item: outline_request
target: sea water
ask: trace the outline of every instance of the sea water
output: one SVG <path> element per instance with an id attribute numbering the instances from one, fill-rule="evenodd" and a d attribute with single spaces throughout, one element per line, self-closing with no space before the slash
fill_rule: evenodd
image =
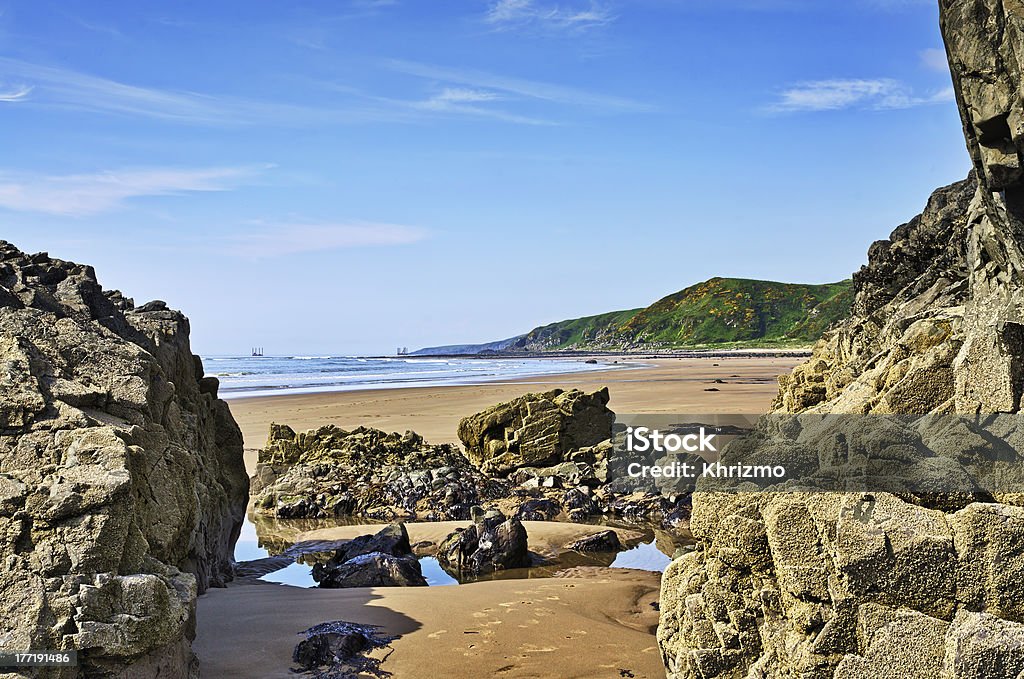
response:
<path id="1" fill-rule="evenodd" d="M 621 364 L 601 363 L 586 363 L 583 359 L 481 358 L 310 356 L 297 355 L 252 357 L 202 356 L 206 375 L 217 377 L 221 384 L 219 393 L 222 398 L 231 398 L 289 393 L 307 393 L 364 389 L 475 384 L 549 375 L 629 367 Z"/>

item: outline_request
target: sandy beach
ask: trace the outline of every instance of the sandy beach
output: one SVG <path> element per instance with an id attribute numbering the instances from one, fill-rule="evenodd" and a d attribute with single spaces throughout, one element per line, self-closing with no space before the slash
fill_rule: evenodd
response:
<path id="1" fill-rule="evenodd" d="M 287 677 L 300 632 L 322 622 L 340 620 L 382 626 L 386 633 L 398 636 L 389 650 L 374 653 L 386 659 L 381 667 L 400 679 L 431 676 L 441 667 L 446 677 L 587 678 L 664 677 L 664 669 L 653 634 L 657 624 L 660 572 L 585 566 L 563 570 L 555 577 L 492 580 L 447 587 L 322 590 L 275 584 L 242 577 L 225 589 L 211 590 L 198 599 L 198 633 L 194 645 L 205 677 Z M 612 410 L 625 413 L 754 413 L 766 411 L 777 391 L 776 377 L 799 362 L 798 358 L 732 357 L 728 358 L 628 360 L 636 369 L 614 369 L 468 386 L 387 389 L 232 399 L 229 405 L 245 436 L 247 467 L 251 470 L 271 422 L 286 423 L 298 431 L 332 423 L 347 429 L 362 425 L 397 431 L 414 430 L 434 442 L 457 442 L 456 427 L 460 418 L 526 392 L 575 387 L 586 390 L 609 386 Z M 591 525 L 526 521 L 531 551 L 544 558 L 557 558 L 566 542 L 600 529 Z M 378 530 L 380 526 L 343 526 L 305 530 L 279 522 L 265 536 L 295 542 L 307 540 L 343 540 Z M 438 542 L 457 526 L 452 521 L 427 524 L 408 524 L 411 541 Z M 619 529 L 620 537 L 626 545 L 637 542 L 639 532 Z"/>
<path id="2" fill-rule="evenodd" d="M 589 391 L 608 385 L 611 394 L 610 409 L 620 413 L 723 413 L 748 414 L 766 412 L 777 392 L 777 376 L 792 369 L 802 359 L 793 357 L 754 357 L 637 359 L 630 357 L 611 359 L 602 356 L 601 362 L 618 360 L 635 368 L 621 368 L 466 386 L 421 387 L 238 398 L 230 399 L 231 411 L 242 430 L 245 442 L 247 468 L 252 472 L 256 450 L 265 443 L 270 422 L 287 424 L 298 432 L 331 423 L 343 428 L 369 426 L 388 431 L 414 430 L 432 443 L 457 442 L 456 430 L 460 418 L 531 391 L 577 388 Z"/>
<path id="3" fill-rule="evenodd" d="M 382 667 L 400 679 L 419 679 L 430 676 L 476 679 L 487 677 L 548 677 L 587 679 L 633 677 L 665 677 L 654 636 L 659 614 L 650 603 L 657 601 L 660 573 L 603 568 L 569 570 L 564 577 L 483 582 L 455 587 L 404 588 L 304 589 L 255 581 L 208 592 L 198 600 L 198 634 L 193 648 L 199 657 L 204 677 L 259 679 L 287 677 L 298 633 L 322 621 L 343 620 L 379 625 L 389 634 L 399 635 Z"/>

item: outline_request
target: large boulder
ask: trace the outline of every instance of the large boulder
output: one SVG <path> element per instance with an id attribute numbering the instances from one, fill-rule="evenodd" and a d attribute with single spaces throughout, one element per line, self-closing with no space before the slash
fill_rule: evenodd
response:
<path id="1" fill-rule="evenodd" d="M 412 550 L 405 524 L 397 523 L 387 526 L 376 534 L 359 536 L 338 549 L 326 564 L 315 564 L 311 575 L 321 588 L 342 588 L 388 586 L 427 586 L 419 563 Z"/>
<path id="2" fill-rule="evenodd" d="M 118 292 L 102 290 L 92 268 L 40 254 L 29 256 L 0 241 L 0 458 L 0 644 L 7 649 L 79 649 L 79 674 L 98 677 L 194 676 L 198 666 L 191 652 L 196 594 L 231 580 L 233 547 L 243 521 L 248 485 L 243 464 L 241 434 L 225 403 L 217 398 L 217 379 L 204 377 L 201 361 L 189 351 L 189 320 L 160 301 L 138 306 Z M 39 676 L 75 676 L 75 670 L 53 669 Z"/>
<path id="3" fill-rule="evenodd" d="M 443 566 L 459 575 L 477 575 L 498 570 L 529 567 L 532 563 L 528 548 L 526 530 L 518 518 L 507 518 L 496 509 L 475 517 L 473 524 L 466 528 L 459 528 L 445 539 L 437 550 L 437 558 Z"/>
<path id="4" fill-rule="evenodd" d="M 546 467 L 569 461 L 571 452 L 595 446 L 610 438 L 615 415 L 607 406 L 610 397 L 606 387 L 589 394 L 575 389 L 567 391 L 557 389 L 543 393 L 530 393 L 463 419 L 458 426 L 458 436 L 464 445 L 467 458 L 485 473 L 503 475 L 522 467 Z"/>

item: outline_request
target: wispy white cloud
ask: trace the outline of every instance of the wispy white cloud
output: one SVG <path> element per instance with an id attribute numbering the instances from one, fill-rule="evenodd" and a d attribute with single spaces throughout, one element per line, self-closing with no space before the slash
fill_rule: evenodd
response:
<path id="1" fill-rule="evenodd" d="M 0 91 L 0 102 L 16 102 L 25 100 L 32 91 L 32 87 L 26 86 L 19 86 L 10 90 Z"/>
<path id="2" fill-rule="evenodd" d="M 424 100 L 408 102 L 402 102 L 413 109 L 445 114 L 493 119 L 511 123 L 534 125 L 550 125 L 555 123 L 544 119 L 513 113 L 503 109 L 486 105 L 508 98 L 493 91 L 457 87 L 453 88 L 449 87 Z"/>
<path id="3" fill-rule="evenodd" d="M 418 123 L 438 117 L 488 118 L 504 122 L 533 125 L 551 125 L 556 123 L 543 118 L 514 113 L 492 105 L 510 99 L 499 93 L 470 88 L 450 87 L 435 88 L 427 96 L 419 98 L 407 98 L 383 96 L 334 82 L 318 82 L 319 86 L 364 100 L 378 112 L 377 121 L 386 121 L 400 123 Z"/>
<path id="4" fill-rule="evenodd" d="M 564 86 L 468 70 L 452 69 L 393 59 L 380 65 L 384 68 L 431 81 L 433 93 L 425 98 L 382 97 L 360 92 L 340 84 L 317 82 L 312 85 L 356 96 L 332 105 L 308 106 L 138 86 L 67 69 L 30 63 L 0 56 L 0 83 L 20 83 L 15 89 L 0 87 L 0 102 L 28 101 L 33 106 L 144 118 L 165 122 L 208 126 L 259 125 L 296 126 L 376 123 L 384 121 L 397 123 L 422 121 L 425 117 L 441 115 L 485 118 L 517 124 L 553 124 L 533 111 L 515 111 L 513 107 L 527 103 L 552 103 L 604 112 L 643 112 L 655 110 L 650 106 L 627 98 L 604 95 Z"/>
<path id="5" fill-rule="evenodd" d="M 123 207 L 128 200 L 140 197 L 229 190 L 267 167 L 246 167 L 178 168 L 152 168 L 57 176 L 18 176 L 0 171 L 0 207 L 16 211 L 41 213 L 65 216 L 88 216 L 106 212 Z"/>
<path id="6" fill-rule="evenodd" d="M 290 125 L 311 122 L 342 122 L 365 119 L 366 112 L 324 110 L 288 104 L 136 86 L 67 69 L 40 65 L 0 56 L 0 78 L 21 80 L 29 83 L 34 92 L 33 103 L 39 105 L 135 116 L 182 123 L 211 125 L 282 124 Z"/>
<path id="7" fill-rule="evenodd" d="M 401 3 L 397 0 L 349 0 L 345 3 L 334 3 L 336 11 L 329 15 L 318 14 L 313 21 L 307 21 L 286 30 L 284 35 L 287 40 L 301 47 L 318 51 L 328 50 L 338 42 L 340 36 L 347 32 L 340 29 L 338 25 L 355 20 L 374 17 L 390 11 Z"/>
<path id="8" fill-rule="evenodd" d="M 518 30 L 525 29 L 550 33 L 583 32 L 604 26 L 614 21 L 615 16 L 609 7 L 592 0 L 584 5 L 571 6 L 548 4 L 534 0 L 493 0 L 483 20 L 499 30 Z"/>
<path id="9" fill-rule="evenodd" d="M 502 99 L 501 95 L 490 91 L 465 88 L 445 88 L 437 95 L 430 100 L 432 101 L 444 104 L 459 103 L 471 103 L 493 101 Z"/>
<path id="10" fill-rule="evenodd" d="M 519 124 L 551 124 L 548 120 L 487 106 L 509 95 L 610 109 L 643 110 L 643 106 L 632 101 L 549 85 L 480 74 L 451 72 L 406 62 L 388 62 L 384 67 L 446 83 L 436 94 L 420 99 L 373 96 L 338 84 L 315 82 L 309 84 L 358 97 L 334 106 L 314 107 L 135 86 L 79 72 L 0 57 L 0 82 L 24 81 L 31 83 L 6 92 L 0 88 L 0 102 L 31 100 L 32 105 L 146 118 L 175 123 L 215 126 L 248 125 L 271 125 L 288 126 L 358 124 L 383 122 L 410 123 L 441 114 L 485 118 Z"/>
<path id="11" fill-rule="evenodd" d="M 63 13 L 68 19 L 86 30 L 112 38 L 119 39 L 125 39 L 124 35 L 119 29 L 112 25 L 90 21 L 68 13 Z"/>
<path id="12" fill-rule="evenodd" d="M 303 223 L 261 224 L 242 234 L 231 236 L 224 245 L 224 253 L 236 256 L 251 258 L 270 258 L 294 254 L 355 248 L 401 246 L 419 242 L 427 238 L 429 234 L 424 228 L 397 224 L 357 221 L 336 223 Z"/>
<path id="13" fill-rule="evenodd" d="M 449 84 L 501 93 L 518 97 L 604 111 L 619 112 L 651 112 L 655 107 L 628 98 L 605 95 L 575 88 L 543 82 L 505 76 L 467 69 L 449 68 L 402 60 L 389 60 L 384 65 L 392 70 L 422 78 Z"/>
<path id="14" fill-rule="evenodd" d="M 912 88 L 897 80 L 884 78 L 880 79 L 834 79 L 804 82 L 793 85 L 782 91 L 777 101 L 765 107 L 766 111 L 773 113 L 808 112 L 829 111 L 854 108 L 873 110 L 888 110 L 905 109 L 926 105 L 948 102 L 953 100 L 953 92 L 951 87 L 923 96 L 915 93 Z"/>
<path id="15" fill-rule="evenodd" d="M 927 48 L 918 53 L 922 65 L 927 69 L 938 72 L 948 72 L 949 68 L 946 51 L 938 48 Z"/>

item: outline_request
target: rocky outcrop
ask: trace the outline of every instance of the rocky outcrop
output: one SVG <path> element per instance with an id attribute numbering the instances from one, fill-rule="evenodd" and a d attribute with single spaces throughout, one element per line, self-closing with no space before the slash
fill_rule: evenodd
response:
<path id="1" fill-rule="evenodd" d="M 607 462 L 612 448 L 610 441 L 569 451 L 564 462 L 548 467 L 522 467 L 505 478 L 493 477 L 474 466 L 452 445 L 430 445 L 412 431 L 401 434 L 360 427 L 349 432 L 330 425 L 299 434 L 284 425 L 273 425 L 250 483 L 256 512 L 286 519 L 355 516 L 381 521 L 412 520 L 469 520 L 473 508 L 494 509 L 523 520 L 559 520 L 584 521 L 590 517 L 607 515 L 629 520 L 678 525 L 689 516 L 688 496 L 646 492 L 620 492 L 608 484 Z"/>
<path id="2" fill-rule="evenodd" d="M 672 677 L 804 676 L 825 677 L 892 676 L 892 667 L 903 667 L 904 677 L 929 677 L 957 659 L 954 618 L 965 611 L 1001 619 L 1006 629 L 1024 632 L 1024 593 L 1018 585 L 1024 573 L 1024 508 L 925 491 L 843 493 L 815 490 L 811 482 L 785 481 L 768 493 L 708 482 L 698 484 L 690 526 L 698 547 L 672 564 L 663 579 L 659 641 Z M 846 431 L 826 425 L 814 432 L 804 419 L 775 418 L 770 421 L 785 425 L 788 431 L 760 440 L 758 450 L 796 451 L 800 455 L 827 450 L 829 442 L 855 439 L 859 432 L 868 434 L 873 444 L 888 444 L 888 454 L 911 453 L 924 443 L 913 425 L 878 436 L 877 420 L 845 418 Z M 748 457 L 731 458 L 727 449 L 726 464 Z M 955 677 L 1004 675 L 950 674 Z M 1020 427 L 1012 437 L 1020 444 Z"/>
<path id="3" fill-rule="evenodd" d="M 423 576 L 420 565 L 411 547 L 408 534 L 404 524 L 399 523 L 388 526 L 375 534 L 357 537 L 336 551 L 326 564 L 315 564 L 311 575 L 321 588 L 342 588 L 388 586 L 426 586 L 427 582 Z"/>
<path id="4" fill-rule="evenodd" d="M 694 495 L 691 523 L 697 550 L 674 561 L 664 575 L 658 640 L 671 677 L 890 677 L 1005 678 L 1024 671 L 1020 643 L 1024 630 L 1024 511 L 1020 494 L 917 492 L 822 493 L 790 483 L 786 493 L 716 492 L 716 484 L 702 481 Z M 809 361 L 781 380 L 776 414 L 762 422 L 760 452 L 818 464 L 825 461 L 813 451 L 843 451 L 853 436 L 868 436 L 888 463 L 913 462 L 931 445 L 937 477 L 999 441 L 971 429 L 995 421 L 989 413 L 1006 413 L 1002 435 L 1014 443 L 1007 452 L 1019 455 L 1021 395 L 1024 385 L 1024 178 L 1021 167 L 1024 132 L 1021 68 L 1024 45 L 1024 5 L 998 0 L 940 0 L 942 24 L 966 137 L 975 168 L 969 180 L 936 191 L 921 215 L 871 247 L 868 265 L 855 276 L 856 298 L 852 317 L 821 339 Z M 960 413 L 969 426 L 926 445 L 913 434 L 924 420 L 909 417 L 910 429 L 885 425 L 884 414 Z M 842 432 L 829 423 L 809 432 L 792 413 L 860 413 L 859 432 Z M 748 449 L 731 462 L 753 459 Z"/>
<path id="5" fill-rule="evenodd" d="M 217 399 L 217 380 L 204 377 L 201 362 L 190 352 L 188 319 L 157 301 L 137 307 L 118 292 L 102 290 L 92 268 L 38 254 L 29 256 L 0 241 L 0 491 L 0 647 L 7 649 L 79 649 L 80 672 L 95 677 L 194 676 L 198 668 L 191 652 L 196 594 L 231 579 L 231 558 L 247 499 L 241 435 L 225 403 Z M 52 669 L 38 676 L 77 676 L 74 669 Z"/>
<path id="6" fill-rule="evenodd" d="M 492 510 L 475 516 L 473 524 L 466 528 L 458 529 L 446 538 L 438 548 L 437 557 L 442 566 L 458 575 L 475 575 L 514 568 L 524 568 L 531 565 L 532 560 L 528 551 L 526 530 L 519 519 L 506 517 L 498 511 Z"/>
<path id="7" fill-rule="evenodd" d="M 979 190 L 969 212 L 970 298 L 965 306 L 965 341 L 953 364 L 956 383 L 956 408 L 958 412 L 1020 412 L 1024 377 L 1024 177 L 1020 158 L 1024 145 L 1024 105 L 1022 63 L 1024 44 L 1024 8 L 1019 3 L 1000 0 L 941 0 L 942 26 L 966 139 L 979 178 Z"/>
<path id="8" fill-rule="evenodd" d="M 589 394 L 575 389 L 567 391 L 558 389 L 538 394 L 532 393 L 492 407 L 480 413 L 463 419 L 459 424 L 458 435 L 465 447 L 465 454 L 472 463 L 488 474 L 506 474 L 522 467 L 546 467 L 570 460 L 570 453 L 597 445 L 611 437 L 614 413 L 607 408 L 609 397 L 607 387 Z"/>
<path id="9" fill-rule="evenodd" d="M 955 409 L 953 363 L 964 341 L 964 308 L 969 296 L 968 276 L 971 270 L 967 248 L 968 213 L 978 185 L 973 177 L 934 192 L 921 214 L 893 231 L 889 239 L 876 242 L 869 248 L 867 265 L 854 275 L 855 299 L 853 315 L 828 332 L 814 347 L 811 359 L 780 379 L 780 391 L 775 404 L 778 410 L 789 412 L 887 413 L 923 413 Z"/>
<path id="10" fill-rule="evenodd" d="M 278 518 L 326 518 L 356 516 L 389 521 L 398 519 L 445 520 L 467 519 L 471 508 L 507 493 L 507 483 L 490 479 L 474 467 L 452 445 L 430 445 L 414 432 L 398 434 L 362 427 L 347 432 L 332 425 L 298 434 L 289 427 L 273 424 L 265 447 L 258 453 L 258 462 L 251 484 L 256 510 L 274 513 Z"/>
<path id="11" fill-rule="evenodd" d="M 1024 172 L 1020 164 L 1024 144 L 1024 100 L 1020 94 L 1024 13 L 1018 5 L 994 0 L 940 0 L 943 31 L 968 148 L 975 166 L 971 179 L 936 192 L 920 217 L 894 231 L 890 239 L 872 245 L 868 264 L 855 277 L 856 299 L 852 316 L 816 345 L 812 359 L 783 379 L 777 406 L 787 411 L 914 413 L 937 412 L 1019 412 L 1024 388 Z"/>

